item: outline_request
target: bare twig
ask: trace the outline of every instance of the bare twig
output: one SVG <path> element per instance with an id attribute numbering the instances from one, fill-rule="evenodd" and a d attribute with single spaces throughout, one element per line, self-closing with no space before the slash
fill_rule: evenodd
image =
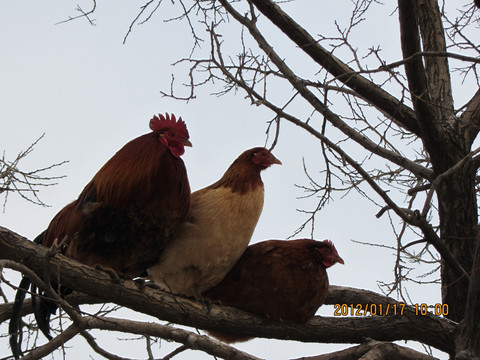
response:
<path id="1" fill-rule="evenodd" d="M 68 19 L 61 21 L 56 23 L 56 25 L 65 23 L 76 20 L 80 18 L 86 18 L 90 25 L 95 26 L 95 20 L 90 18 L 90 14 L 91 15 L 95 12 L 96 8 L 96 0 L 92 0 L 93 4 L 91 9 L 90 10 L 86 12 L 77 4 L 77 6 L 75 10 L 81 14 L 73 17 L 69 16 Z"/>
<path id="2" fill-rule="evenodd" d="M 48 206 L 38 197 L 39 188 L 52 186 L 57 184 L 56 180 L 66 176 L 50 176 L 44 175 L 44 173 L 62 165 L 69 161 L 64 161 L 31 171 L 25 171 L 20 169 L 20 162 L 30 154 L 38 143 L 44 136 L 44 133 L 26 149 L 20 152 L 13 161 L 6 160 L 4 153 L 0 159 L 0 194 L 4 193 L 3 211 L 5 211 L 9 193 L 15 193 L 19 195 L 24 199 L 37 205 Z"/>

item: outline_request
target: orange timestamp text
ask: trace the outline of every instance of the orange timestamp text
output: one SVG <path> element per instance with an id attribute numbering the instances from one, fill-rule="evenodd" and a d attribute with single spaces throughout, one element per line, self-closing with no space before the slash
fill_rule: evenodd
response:
<path id="1" fill-rule="evenodd" d="M 449 311 L 448 304 L 442 304 L 428 305 L 423 303 L 421 304 L 413 304 L 412 306 L 408 306 L 404 303 L 384 304 L 376 304 L 373 303 L 369 304 L 334 304 L 334 316 L 373 316 L 404 315 L 406 310 L 408 310 L 416 315 L 424 316 L 430 314 L 446 316 Z"/>

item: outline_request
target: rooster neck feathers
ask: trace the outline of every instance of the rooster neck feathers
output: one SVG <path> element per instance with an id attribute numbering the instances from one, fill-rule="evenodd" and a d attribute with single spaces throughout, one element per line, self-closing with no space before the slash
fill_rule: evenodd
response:
<path id="1" fill-rule="evenodd" d="M 155 199 L 164 197 L 166 191 L 171 189 L 175 184 L 166 184 L 165 181 L 176 181 L 177 177 L 171 174 L 177 174 L 184 178 L 187 174 L 179 174 L 184 167 L 183 160 L 176 158 L 161 144 L 157 133 L 149 133 L 132 140 L 116 153 L 98 172 L 87 186 L 79 197 L 82 201 L 94 199 L 114 207 L 126 207 L 135 197 L 140 203 L 149 202 Z"/>

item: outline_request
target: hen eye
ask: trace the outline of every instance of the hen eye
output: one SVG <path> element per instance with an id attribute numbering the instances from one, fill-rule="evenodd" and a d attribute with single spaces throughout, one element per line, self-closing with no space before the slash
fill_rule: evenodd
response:
<path id="1" fill-rule="evenodd" d="M 267 154 L 264 150 L 262 153 L 261 151 L 261 156 L 266 157 L 267 155 Z"/>

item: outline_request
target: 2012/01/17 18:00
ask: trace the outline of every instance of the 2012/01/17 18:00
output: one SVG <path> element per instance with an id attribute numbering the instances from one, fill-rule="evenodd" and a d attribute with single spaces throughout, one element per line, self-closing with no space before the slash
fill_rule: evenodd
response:
<path id="1" fill-rule="evenodd" d="M 403 315 L 406 307 L 406 303 L 400 303 L 390 304 L 334 304 L 334 316 L 376 316 L 399 315 Z M 442 304 L 428 305 L 423 303 L 421 304 L 415 304 L 409 308 L 415 312 L 415 315 L 420 315 L 424 316 L 430 313 L 437 315 L 448 315 L 448 304 Z"/>

